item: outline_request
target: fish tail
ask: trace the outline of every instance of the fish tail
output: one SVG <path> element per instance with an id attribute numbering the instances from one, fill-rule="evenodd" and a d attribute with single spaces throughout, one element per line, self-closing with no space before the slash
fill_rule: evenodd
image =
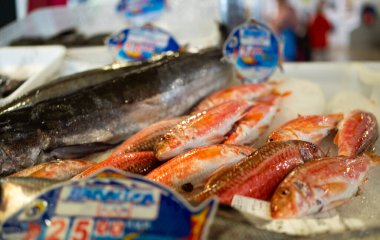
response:
<path id="1" fill-rule="evenodd" d="M 194 240 L 202 239 L 206 239 L 207 233 L 206 229 L 208 229 L 207 225 L 211 224 L 211 221 L 208 221 L 208 219 L 212 218 L 215 214 L 217 207 L 217 201 L 214 197 L 201 204 L 193 213 L 191 217 L 191 232 L 189 238 L 189 239 Z"/>

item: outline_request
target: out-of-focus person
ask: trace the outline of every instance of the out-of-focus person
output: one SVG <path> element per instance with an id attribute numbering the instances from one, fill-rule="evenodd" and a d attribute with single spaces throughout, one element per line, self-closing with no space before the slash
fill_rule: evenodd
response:
<path id="1" fill-rule="evenodd" d="M 380 21 L 378 18 L 377 10 L 375 6 L 368 3 L 363 5 L 361 13 L 361 23 L 358 28 L 352 31 L 350 38 L 350 51 L 351 59 L 356 60 L 376 60 L 380 59 Z"/>
<path id="2" fill-rule="evenodd" d="M 296 31 L 298 20 L 296 12 L 292 6 L 291 6 L 287 0 L 277 0 L 278 12 L 273 16 L 268 16 L 269 23 L 272 28 L 276 34 L 282 38 L 283 42 L 284 49 L 283 53 L 285 61 L 295 61 L 297 56 Z"/>
<path id="3" fill-rule="evenodd" d="M 315 16 L 311 20 L 309 24 L 308 30 L 310 45 L 312 52 L 312 61 L 324 61 L 328 60 L 328 50 L 329 46 L 328 41 L 328 34 L 333 28 L 331 24 L 323 12 L 324 8 L 325 2 L 324 0 L 320 0 L 318 3 Z"/>

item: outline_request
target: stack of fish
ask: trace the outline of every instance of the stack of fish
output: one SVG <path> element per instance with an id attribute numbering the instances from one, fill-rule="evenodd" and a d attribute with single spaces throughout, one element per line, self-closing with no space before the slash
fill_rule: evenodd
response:
<path id="1" fill-rule="evenodd" d="M 372 114 L 358 110 L 347 115 L 339 114 L 301 116 L 284 124 L 269 135 L 265 136 L 269 126 L 279 109 L 279 103 L 291 93 L 280 93 L 277 89 L 279 83 L 260 83 L 228 87 L 213 93 L 200 102 L 189 115 L 183 115 L 192 105 L 211 92 L 227 84 L 229 69 L 219 61 L 219 55 L 214 52 L 207 52 L 199 55 L 180 56 L 173 60 L 163 60 L 141 71 L 133 71 L 125 77 L 97 85 L 61 98 L 41 102 L 28 107 L 0 115 L 1 155 L 1 173 L 4 175 L 55 157 L 61 158 L 76 157 L 95 150 L 102 150 L 117 139 L 129 137 L 103 161 L 92 165 L 77 159 L 71 168 L 59 161 L 41 164 L 19 172 L 14 176 L 45 177 L 51 178 L 53 169 L 60 172 L 58 180 L 79 179 L 87 177 L 105 167 L 113 167 L 137 174 L 141 174 L 154 181 L 159 182 L 176 190 L 193 202 L 199 202 L 216 195 L 222 203 L 230 204 L 236 194 L 271 201 L 272 218 L 291 218 L 315 213 L 335 207 L 345 202 L 353 196 L 364 182 L 371 162 L 375 162 L 377 158 L 370 153 L 378 136 L 377 120 Z M 326 156 L 319 147 L 320 142 L 337 128 L 338 132 L 334 141 L 338 148 L 338 156 Z M 259 139 L 264 137 L 268 139 L 264 145 L 258 147 Z M 88 104 L 84 107 L 74 107 L 74 103 Z M 29 126 L 22 124 L 29 118 Z M 21 151 L 13 146 L 23 146 Z M 159 78 L 152 82 L 152 76 Z"/>

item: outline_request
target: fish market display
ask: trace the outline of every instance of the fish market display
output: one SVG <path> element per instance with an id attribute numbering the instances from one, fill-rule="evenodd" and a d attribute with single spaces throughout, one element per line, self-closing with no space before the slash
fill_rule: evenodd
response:
<path id="1" fill-rule="evenodd" d="M 216 106 L 210 109 L 201 112 L 195 113 L 187 119 L 183 121 L 173 128 L 166 134 L 162 138 L 156 145 L 155 151 L 156 157 L 160 160 L 165 160 L 171 158 L 192 148 L 210 145 L 220 143 L 224 140 L 224 136 L 230 131 L 234 123 L 244 116 L 243 115 L 250 105 L 247 101 L 237 100 L 233 100 Z"/>
<path id="2" fill-rule="evenodd" d="M 1 194 L 0 213 L 0 221 L 4 220 L 7 217 L 14 213 L 20 208 L 31 202 L 34 198 L 44 190 L 49 187 L 55 184 L 59 183 L 59 181 L 30 177 L 7 177 L 0 179 L 0 190 Z"/>
<path id="3" fill-rule="evenodd" d="M 221 168 L 233 165 L 246 157 L 255 150 L 249 147 L 220 144 L 218 145 L 214 145 L 196 148 L 182 154 L 166 162 L 149 173 L 146 177 L 150 179 L 166 185 L 178 190 L 179 189 L 188 192 L 204 183 L 204 182 L 212 173 Z"/>
<path id="4" fill-rule="evenodd" d="M 366 180 L 366 176 L 370 166 L 370 158 L 366 155 L 355 157 L 329 157 L 309 162 L 297 168 L 290 174 L 286 178 L 279 186 L 276 190 L 271 201 L 271 214 L 273 218 L 288 218 L 299 217 L 316 213 L 330 209 L 340 205 L 348 201 L 355 195 Z"/>
<path id="5" fill-rule="evenodd" d="M 232 132 L 228 136 L 224 143 L 230 144 L 252 145 L 259 137 L 263 135 L 268 128 L 276 113 L 278 109 L 278 105 L 280 100 L 280 96 L 274 95 L 264 101 L 260 101 L 255 104 L 246 114 L 243 118 L 236 123 Z"/>
<path id="6" fill-rule="evenodd" d="M 331 130 L 335 128 L 338 123 L 343 119 L 343 114 L 332 114 L 328 115 L 322 115 L 300 116 L 297 118 L 286 123 L 270 134 L 268 138 L 268 142 L 278 141 L 297 140 L 301 140 L 311 142 L 317 144 L 325 137 L 326 137 Z"/>
<path id="7" fill-rule="evenodd" d="M 292 140 L 294 141 L 278 142 L 270 143 L 261 147 L 245 159 L 231 167 L 220 171 L 216 174 L 212 176 L 206 185 L 204 191 L 190 199 L 193 201 L 201 201 L 213 195 L 217 195 L 220 201 L 226 204 L 230 204 L 235 194 L 266 200 L 270 199 L 274 190 L 281 181 L 285 178 L 287 174 L 297 166 L 315 158 L 322 157 L 323 154 L 319 147 L 311 143 L 302 141 Z"/>
<path id="8" fill-rule="evenodd" d="M 158 166 L 160 162 L 156 159 L 152 151 L 146 151 L 144 152 L 132 152 L 118 155 L 114 157 L 110 158 L 98 163 L 77 175 L 71 179 L 75 180 L 78 179 L 85 178 L 106 167 L 111 167 L 126 171 L 127 172 L 144 175 L 152 170 Z"/>
<path id="9" fill-rule="evenodd" d="M 194 111 L 196 112 L 205 110 L 218 105 L 227 101 L 234 100 L 254 100 L 267 95 L 273 90 L 275 89 L 276 84 L 260 83 L 255 84 L 249 84 L 245 85 L 233 86 L 227 88 L 216 92 L 212 94 L 198 104 Z"/>
<path id="10" fill-rule="evenodd" d="M 27 177 L 44 178 L 56 180 L 68 180 L 80 173 L 93 166 L 95 164 L 87 161 L 75 160 L 54 160 L 49 162 L 39 164 L 28 168 L 16 173 L 11 176 L 14 177 Z"/>
<path id="11" fill-rule="evenodd" d="M 178 116 L 185 113 L 197 102 L 211 92 L 219 89 L 226 84 L 230 78 L 231 68 L 220 61 L 222 55 L 218 49 L 211 49 L 195 54 L 182 54 L 177 57 L 160 62 L 154 66 L 120 77 L 86 88 L 78 90 L 69 95 L 40 102 L 29 107 L 7 112 L 0 115 L 0 176 L 7 175 L 36 164 L 54 159 L 77 158 L 90 153 L 103 150 L 125 139 L 140 130 L 164 118 Z"/>
<path id="12" fill-rule="evenodd" d="M 338 132 L 333 142 L 338 146 L 338 155 L 353 157 L 359 155 L 364 152 L 372 149 L 375 143 L 378 138 L 378 127 L 376 117 L 372 113 L 356 110 L 349 113 L 338 126 Z"/>

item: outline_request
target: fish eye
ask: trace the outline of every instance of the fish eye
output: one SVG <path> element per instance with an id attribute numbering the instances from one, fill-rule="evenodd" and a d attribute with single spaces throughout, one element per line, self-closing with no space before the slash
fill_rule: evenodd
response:
<path id="1" fill-rule="evenodd" d="M 289 190 L 285 188 L 283 189 L 282 189 L 280 193 L 281 193 L 282 196 L 287 196 L 289 194 Z"/>
<path id="2" fill-rule="evenodd" d="M 22 214 L 18 217 L 20 221 L 29 221 L 37 219 L 46 211 L 47 207 L 47 202 L 43 200 L 38 200 L 34 202 L 21 213 Z"/>
<path id="3" fill-rule="evenodd" d="M 268 141 L 269 142 L 273 142 L 275 140 L 273 138 L 269 138 Z"/>
<path id="4" fill-rule="evenodd" d="M 192 192 L 194 188 L 192 184 L 190 183 L 185 183 L 187 184 L 183 184 L 182 187 L 181 187 L 183 191 L 188 192 Z"/>
<path id="5" fill-rule="evenodd" d="M 39 213 L 41 210 L 40 206 L 36 206 L 38 205 L 34 206 L 28 209 L 25 213 L 27 217 L 31 217 Z"/>

